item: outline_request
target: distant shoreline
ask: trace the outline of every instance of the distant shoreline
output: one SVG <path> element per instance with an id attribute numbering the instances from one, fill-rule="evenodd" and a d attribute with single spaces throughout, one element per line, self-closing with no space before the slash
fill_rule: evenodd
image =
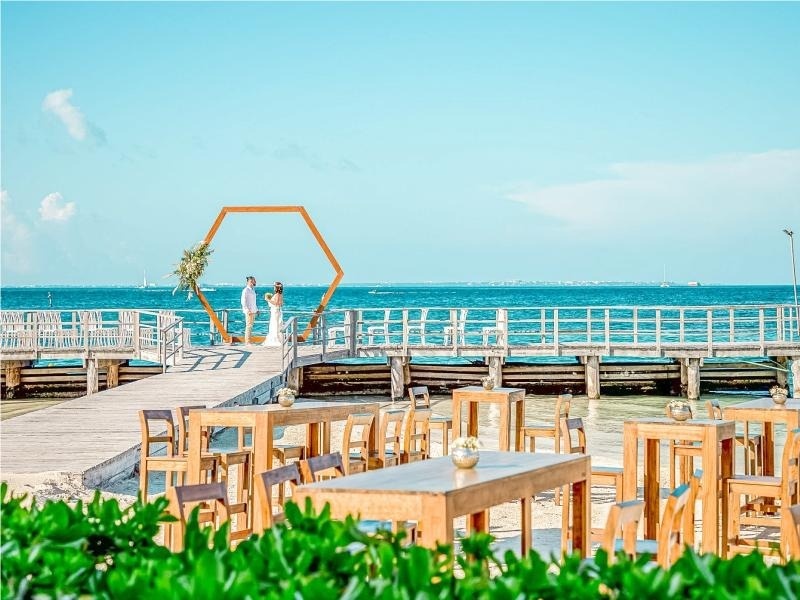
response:
<path id="1" fill-rule="evenodd" d="M 662 287 L 662 282 L 533 282 L 449 282 L 369 283 L 341 283 L 338 288 L 482 288 L 627 288 L 647 288 Z M 0 286 L 0 290 L 78 289 L 142 289 L 140 285 L 126 284 L 38 284 L 34 285 L 8 285 Z M 678 282 L 668 282 L 668 288 L 695 288 L 699 289 L 711 287 L 718 288 L 766 288 L 783 287 L 792 288 L 791 284 L 785 283 L 758 284 L 716 283 L 702 283 L 698 285 Z M 284 285 L 291 287 L 316 288 L 327 288 L 330 283 L 294 283 L 288 282 Z M 238 284 L 222 283 L 209 283 L 205 285 L 218 289 L 232 289 L 242 287 Z M 145 290 L 172 290 L 175 286 L 150 286 Z"/>

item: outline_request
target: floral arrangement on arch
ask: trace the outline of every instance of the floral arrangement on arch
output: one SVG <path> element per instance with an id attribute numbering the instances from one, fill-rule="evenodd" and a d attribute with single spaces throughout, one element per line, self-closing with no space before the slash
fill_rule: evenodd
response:
<path id="1" fill-rule="evenodd" d="M 210 260 L 210 255 L 214 252 L 210 248 L 208 243 L 201 242 L 193 247 L 183 251 L 183 255 L 175 270 L 170 275 L 178 278 L 178 282 L 176 286 L 173 290 L 173 294 L 179 290 L 188 292 L 187 299 L 191 298 L 198 288 L 200 280 Z"/>
<path id="2" fill-rule="evenodd" d="M 480 449 L 481 445 L 480 440 L 476 437 L 471 436 L 467 437 L 460 437 L 455 439 L 452 443 L 451 448 L 457 449 L 458 448 L 463 448 L 469 450 L 476 451 Z"/>

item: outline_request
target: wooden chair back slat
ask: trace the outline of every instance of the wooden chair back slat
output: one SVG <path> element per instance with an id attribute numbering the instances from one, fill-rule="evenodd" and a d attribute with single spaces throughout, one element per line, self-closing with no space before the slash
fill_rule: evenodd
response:
<path id="1" fill-rule="evenodd" d="M 690 484 L 683 484 L 672 492 L 669 497 L 662 518 L 657 538 L 658 552 L 657 560 L 660 566 L 666 569 L 673 564 L 683 550 L 684 544 L 684 514 L 690 495 Z"/>
<path id="2" fill-rule="evenodd" d="M 150 456 L 151 451 L 150 446 L 153 443 L 166 443 L 166 448 L 167 456 L 173 456 L 175 451 L 175 427 L 172 412 L 168 410 L 157 410 L 148 409 L 139 411 L 140 423 L 142 439 L 142 450 L 143 456 Z M 160 430 L 158 435 L 151 433 L 151 422 L 160 422 L 166 431 L 164 435 Z"/>
<path id="3" fill-rule="evenodd" d="M 429 458 L 430 421 L 432 414 L 432 409 L 418 409 L 409 412 L 406 418 L 406 423 L 403 442 L 403 453 L 402 462 L 412 462 L 418 460 L 423 460 Z"/>
<path id="4" fill-rule="evenodd" d="M 314 483 L 322 476 L 340 477 L 345 475 L 345 472 L 341 453 L 336 452 L 309 458 L 300 462 L 300 467 L 303 483 Z"/>
<path id="5" fill-rule="evenodd" d="M 573 417 L 571 418 L 562 418 L 560 422 L 561 436 L 563 451 L 568 454 L 573 453 L 578 453 L 587 454 L 587 446 L 585 429 L 583 419 L 579 417 Z M 573 438 L 573 432 L 575 432 L 575 436 Z"/>
<path id="6" fill-rule="evenodd" d="M 616 552 L 616 544 L 618 539 L 623 539 L 623 551 L 630 557 L 636 556 L 636 532 L 643 513 L 644 502 L 640 500 L 633 500 L 625 502 L 617 503 L 611 507 L 604 531 L 602 535 L 601 546 L 606 551 L 611 561 L 614 557 Z"/>
<path id="7" fill-rule="evenodd" d="M 793 535 L 789 535 L 789 551 L 791 560 L 796 560 L 800 559 L 800 504 L 794 504 L 788 508 L 788 514 L 792 524 L 791 530 Z"/>
<path id="8" fill-rule="evenodd" d="M 187 516 L 196 505 L 201 505 L 201 512 L 204 508 L 212 510 L 212 514 L 205 517 L 202 521 L 211 523 L 215 529 L 225 522 L 230 522 L 230 517 L 228 507 L 227 490 L 222 482 L 204 484 L 177 486 L 169 489 L 167 493 L 170 503 L 170 511 L 179 521 L 181 525 L 181 530 L 185 530 Z M 182 550 L 183 542 L 182 536 L 171 536 L 171 550 L 176 551 Z"/>
<path id="9" fill-rule="evenodd" d="M 391 410 L 384 413 L 379 430 L 377 455 L 378 463 L 381 467 L 391 466 L 399 463 L 402 448 L 401 444 L 402 436 L 402 429 L 405 412 L 401 410 Z"/>
<path id="10" fill-rule="evenodd" d="M 342 454 L 344 458 L 345 473 L 349 475 L 353 470 L 360 471 L 368 469 L 369 449 L 369 440 L 372 427 L 374 423 L 374 415 L 369 413 L 349 414 L 346 424 L 343 436 L 343 447 Z"/>
<path id="11" fill-rule="evenodd" d="M 181 406 L 177 408 L 178 420 L 178 453 L 185 454 L 188 450 L 188 437 L 189 411 L 196 409 L 205 409 L 205 405 L 195 405 L 191 406 Z M 209 434 L 208 429 L 204 428 L 202 432 L 202 436 L 203 444 L 202 451 L 207 451 Z"/>
<path id="12" fill-rule="evenodd" d="M 713 398 L 706 401 L 706 405 L 709 419 L 716 420 L 723 420 L 723 415 L 721 407 L 718 399 Z"/>
<path id="13" fill-rule="evenodd" d="M 274 514 L 272 499 L 274 486 L 285 486 L 288 482 L 292 490 L 297 486 L 301 484 L 301 474 L 297 463 L 289 463 L 287 465 L 258 474 L 256 478 L 258 483 L 257 488 L 262 509 L 262 521 L 266 527 L 270 527 L 277 522 L 283 519 L 283 513 Z M 283 497 L 283 494 L 279 494 L 279 498 Z"/>
<path id="14" fill-rule="evenodd" d="M 415 410 L 418 408 L 426 409 L 431 407 L 430 394 L 427 386 L 416 386 L 407 388 L 410 402 L 410 409 Z"/>

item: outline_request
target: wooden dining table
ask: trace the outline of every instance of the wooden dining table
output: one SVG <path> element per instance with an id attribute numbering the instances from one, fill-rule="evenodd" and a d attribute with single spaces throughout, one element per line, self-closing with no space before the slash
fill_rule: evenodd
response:
<path id="1" fill-rule="evenodd" d="M 189 434 L 187 483 L 199 483 L 201 478 L 200 461 L 201 440 L 202 430 L 209 427 L 252 427 L 252 473 L 257 474 L 273 468 L 274 428 L 278 426 L 307 425 L 307 456 L 314 456 L 330 452 L 330 426 L 332 422 L 346 420 L 350 414 L 371 413 L 378 423 L 380 405 L 376 403 L 336 402 L 318 401 L 298 399 L 291 407 L 285 407 L 275 404 L 210 408 L 191 410 L 189 414 Z M 259 496 L 250 491 L 252 526 L 254 532 L 259 532 L 263 529 Z M 376 449 L 375 426 L 370 433 L 369 450 Z"/>
<path id="2" fill-rule="evenodd" d="M 454 537 L 454 518 L 466 515 L 469 530 L 489 531 L 488 509 L 503 503 L 520 501 L 521 550 L 525 555 L 532 546 L 532 500 L 535 494 L 566 485 L 572 485 L 573 497 L 572 525 L 573 531 L 573 548 L 584 557 L 589 556 L 591 511 L 590 488 L 591 458 L 587 455 L 579 454 L 521 453 L 482 451 L 477 467 L 465 469 L 455 467 L 450 457 L 441 457 L 299 486 L 294 490 L 294 500 L 302 505 L 308 497 L 318 511 L 329 503 L 333 518 L 343 518 L 348 515 L 394 522 L 417 521 L 423 545 L 434 549 L 437 543 L 452 544 Z"/>
<path id="3" fill-rule="evenodd" d="M 525 390 L 520 388 L 512 388 L 498 387 L 488 391 L 481 386 L 467 386 L 460 388 L 454 389 L 452 393 L 452 410 L 454 433 L 456 437 L 462 436 L 463 427 L 462 422 L 462 404 L 467 403 L 467 435 L 478 438 L 478 409 L 480 404 L 491 404 L 498 405 L 500 410 L 499 439 L 499 450 L 510 451 L 511 429 L 511 419 L 512 405 L 515 409 L 515 432 L 513 437 L 516 451 L 521 451 L 520 431 L 524 420 L 524 410 Z"/>
<path id="4" fill-rule="evenodd" d="M 721 553 L 721 525 L 727 520 L 727 497 L 723 494 L 721 500 L 718 493 L 719 481 L 731 477 L 733 469 L 733 446 L 735 435 L 735 422 L 728 420 L 694 419 L 681 422 L 668 418 L 637 418 L 624 421 L 623 430 L 623 501 L 634 500 L 637 496 L 639 464 L 638 443 L 640 438 L 644 440 L 644 531 L 646 539 L 656 539 L 660 515 L 660 444 L 672 440 L 700 443 L 703 474 L 701 485 L 702 515 L 703 526 L 701 547 L 704 552 Z"/>
<path id="5" fill-rule="evenodd" d="M 764 447 L 764 475 L 775 475 L 775 437 L 774 430 L 775 424 L 785 424 L 789 430 L 800 427 L 800 399 L 791 399 L 782 405 L 775 403 L 771 398 L 765 397 L 731 405 L 722 408 L 724 418 L 739 422 L 748 423 L 758 422 L 763 423 Z"/>

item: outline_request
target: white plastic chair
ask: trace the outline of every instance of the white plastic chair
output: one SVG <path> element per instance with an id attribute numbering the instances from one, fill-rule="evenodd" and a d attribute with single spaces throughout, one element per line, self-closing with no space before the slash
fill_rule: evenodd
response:
<path id="1" fill-rule="evenodd" d="M 383 325 L 375 325 L 367 327 L 368 341 L 368 345 L 374 345 L 374 340 L 375 336 L 382 335 L 384 338 L 384 344 L 389 344 L 389 323 L 391 310 L 387 308 L 384 312 Z"/>
<path id="2" fill-rule="evenodd" d="M 468 310 L 466 309 L 460 309 L 457 321 L 457 335 L 460 344 L 465 345 L 465 327 Z M 444 340 L 444 345 L 452 344 L 453 336 L 453 325 L 446 325 L 443 330 Z"/>
<path id="3" fill-rule="evenodd" d="M 408 324 L 408 334 L 409 338 L 413 335 L 418 335 L 420 338 L 420 344 L 425 345 L 426 341 L 425 337 L 426 323 L 429 308 L 422 308 L 420 314 L 420 319 L 418 324 Z"/>

